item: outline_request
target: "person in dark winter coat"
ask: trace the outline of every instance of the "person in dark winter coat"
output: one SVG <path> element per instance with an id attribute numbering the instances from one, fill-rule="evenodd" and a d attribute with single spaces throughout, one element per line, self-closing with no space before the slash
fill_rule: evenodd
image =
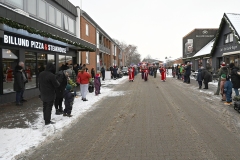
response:
<path id="1" fill-rule="evenodd" d="M 64 92 L 64 96 L 65 102 L 64 100 L 65 107 L 63 115 L 64 116 L 72 117 L 71 113 L 74 100 L 74 96 L 75 97 L 73 93 L 71 93 L 71 89 L 72 89 L 71 85 L 68 84 L 66 87 L 66 90 Z"/>
<path id="2" fill-rule="evenodd" d="M 45 125 L 52 124 L 55 122 L 51 122 L 51 115 L 52 107 L 54 102 L 55 96 L 55 89 L 60 85 L 56 78 L 55 74 L 56 70 L 55 66 L 51 63 L 48 63 L 45 70 L 39 74 L 39 87 L 41 99 L 43 102 L 43 112 L 45 123 Z"/>
<path id="3" fill-rule="evenodd" d="M 100 76 L 99 78 L 99 74 L 98 73 L 95 77 L 94 82 L 95 91 L 95 95 L 98 96 L 99 93 L 100 95 L 100 88 L 101 84 L 99 80 Z"/>
<path id="4" fill-rule="evenodd" d="M 95 78 L 95 71 L 93 67 L 91 70 L 91 74 L 92 78 Z"/>
<path id="5" fill-rule="evenodd" d="M 189 62 L 188 61 L 187 65 L 184 70 L 185 70 L 184 77 L 184 83 L 186 83 L 190 84 L 190 80 L 191 70 L 191 66 Z"/>
<path id="6" fill-rule="evenodd" d="M 218 95 L 219 95 L 220 89 L 221 75 L 226 74 L 224 75 L 229 75 L 228 70 L 228 69 L 225 64 L 225 62 L 221 62 L 223 63 L 221 64 L 219 70 L 217 71 L 219 79 L 218 82 L 218 84 L 217 91 L 213 94 Z"/>
<path id="7" fill-rule="evenodd" d="M 25 88 L 24 82 L 26 79 L 26 77 L 24 78 L 23 68 L 21 66 L 17 65 L 15 68 L 14 77 L 14 91 L 16 91 L 16 105 L 18 106 L 22 106 L 21 100 L 23 92 Z"/>
<path id="8" fill-rule="evenodd" d="M 202 72 L 201 74 L 203 67 L 200 67 L 200 69 L 198 69 L 198 73 L 197 76 L 196 81 L 198 81 L 199 87 L 200 90 L 202 87 L 202 74 L 201 76 Z"/>
<path id="9" fill-rule="evenodd" d="M 103 82 L 105 79 L 105 69 L 103 65 L 101 69 L 102 78 Z"/>
<path id="10" fill-rule="evenodd" d="M 211 73 L 206 70 L 207 69 L 202 68 L 201 75 L 202 79 L 204 82 L 205 87 L 202 89 L 208 89 L 208 83 L 212 81 L 212 77 Z"/>
<path id="11" fill-rule="evenodd" d="M 118 70 L 116 66 L 114 66 L 113 71 L 113 77 L 115 81 L 117 77 L 117 70 Z"/>
<path id="12" fill-rule="evenodd" d="M 239 96 L 239 92 L 238 90 L 240 87 L 240 75 L 238 74 L 239 70 L 240 69 L 233 64 L 235 63 L 230 63 L 229 68 L 230 66 L 231 72 L 230 77 L 231 75 L 231 81 L 233 85 L 233 86 L 236 96 Z"/>
<path id="13" fill-rule="evenodd" d="M 56 75 L 56 79 L 58 80 L 59 84 L 60 84 L 58 88 L 56 88 L 56 95 L 54 104 L 56 111 L 56 113 L 54 114 L 58 115 L 63 114 L 62 101 L 63 103 L 63 94 L 65 89 L 67 85 L 69 73 L 66 71 L 70 71 L 68 70 L 61 71 L 63 70 L 59 71 Z"/>
<path id="14" fill-rule="evenodd" d="M 25 102 L 28 101 L 24 99 L 23 96 L 25 88 L 26 83 L 28 83 L 28 80 L 27 75 L 25 70 L 25 66 L 24 62 L 19 62 L 19 66 L 23 67 L 22 68 L 22 72 L 24 77 L 24 88 L 23 92 L 21 96 L 21 102 Z M 25 78 L 26 76 L 26 80 Z"/>
<path id="15" fill-rule="evenodd" d="M 230 82 L 230 78 L 228 75 L 226 78 L 226 81 L 224 85 L 224 92 L 226 95 L 226 102 L 223 104 L 227 105 L 231 105 L 232 103 L 232 91 L 233 85 L 231 81 Z"/>

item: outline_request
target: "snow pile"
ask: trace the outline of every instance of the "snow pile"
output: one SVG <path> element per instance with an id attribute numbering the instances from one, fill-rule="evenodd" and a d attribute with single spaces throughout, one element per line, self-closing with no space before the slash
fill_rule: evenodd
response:
<path id="1" fill-rule="evenodd" d="M 56 124 L 52 125 L 45 126 L 44 124 L 43 115 L 41 111 L 38 112 L 39 116 L 37 120 L 33 124 L 29 124 L 29 128 L 24 128 L 6 129 L 4 128 L 0 129 L 0 138 L 1 136 L 0 145 L 0 159 L 2 160 L 13 159 L 17 155 L 23 152 L 28 149 L 35 147 L 44 141 L 47 137 L 59 132 L 76 121 L 78 117 L 89 111 L 94 109 L 93 105 L 100 100 L 105 97 L 111 96 L 116 95 L 114 96 L 119 96 L 124 94 L 124 92 L 115 92 L 110 88 L 105 87 L 101 89 L 101 93 L 99 96 L 95 96 L 95 93 L 91 93 L 87 94 L 87 99 L 90 101 L 83 102 L 80 97 L 75 99 L 72 112 L 73 117 L 69 118 L 70 117 L 64 117 L 61 115 L 54 115 L 55 111 L 54 106 L 52 112 L 52 121 L 56 122 Z M 128 77 L 124 77 L 116 80 L 107 80 L 102 82 L 106 87 L 110 84 L 121 84 L 126 81 Z"/>

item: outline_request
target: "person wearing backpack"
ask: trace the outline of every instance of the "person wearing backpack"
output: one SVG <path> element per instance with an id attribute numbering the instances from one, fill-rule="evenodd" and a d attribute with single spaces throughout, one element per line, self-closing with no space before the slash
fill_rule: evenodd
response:
<path id="1" fill-rule="evenodd" d="M 229 67 L 230 67 L 231 72 L 230 75 L 233 86 L 233 88 L 235 92 L 236 96 L 239 96 L 239 92 L 238 90 L 240 87 L 240 79 L 239 68 L 235 66 L 235 65 L 234 63 L 230 63 Z"/>

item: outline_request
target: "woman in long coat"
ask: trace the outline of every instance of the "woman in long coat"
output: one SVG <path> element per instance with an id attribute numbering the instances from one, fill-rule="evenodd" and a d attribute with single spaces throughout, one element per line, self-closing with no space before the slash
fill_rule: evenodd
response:
<path id="1" fill-rule="evenodd" d="M 165 67 L 162 66 L 160 69 L 161 75 L 161 79 L 164 83 L 166 80 L 166 71 Z"/>

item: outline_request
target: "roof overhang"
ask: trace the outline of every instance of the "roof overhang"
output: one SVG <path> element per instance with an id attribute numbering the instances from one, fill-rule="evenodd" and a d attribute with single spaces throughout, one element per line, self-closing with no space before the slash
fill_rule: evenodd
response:
<path id="1" fill-rule="evenodd" d="M 236 54 L 240 54 L 240 51 L 235 51 L 233 52 L 229 52 L 223 53 L 222 57 L 223 56 L 233 55 Z"/>

